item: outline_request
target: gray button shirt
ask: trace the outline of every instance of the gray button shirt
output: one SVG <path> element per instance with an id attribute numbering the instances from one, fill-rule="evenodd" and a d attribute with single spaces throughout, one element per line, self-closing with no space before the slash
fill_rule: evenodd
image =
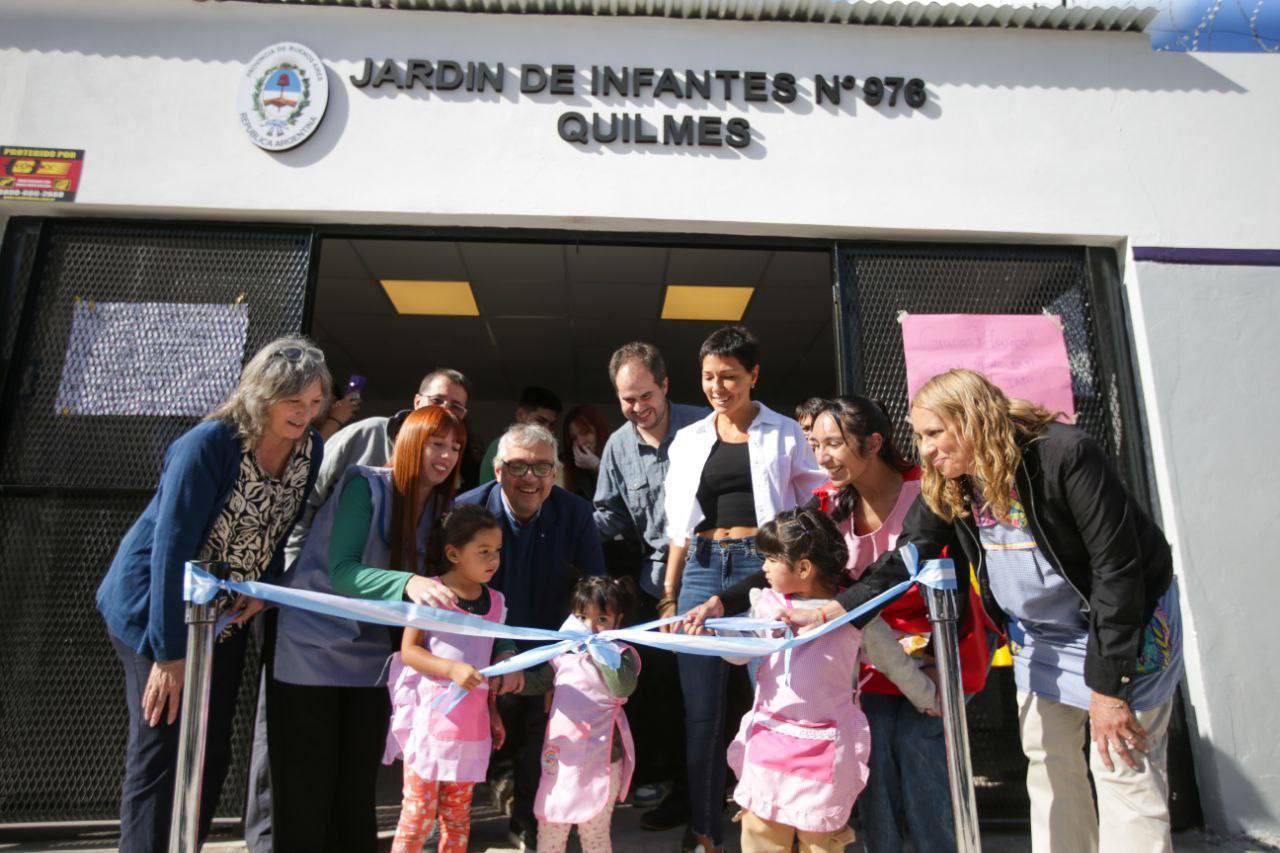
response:
<path id="1" fill-rule="evenodd" d="M 594 519 L 602 539 L 609 540 L 619 536 L 642 543 L 647 553 L 648 568 L 640 573 L 639 584 L 644 591 L 657 599 L 662 595 L 668 549 L 663 487 L 669 464 L 668 450 L 677 431 L 703 418 L 709 413 L 709 409 L 679 404 L 671 404 L 669 429 L 660 445 L 654 448 L 641 439 L 634 425 L 628 422 L 611 434 L 603 450 L 594 500 Z"/>

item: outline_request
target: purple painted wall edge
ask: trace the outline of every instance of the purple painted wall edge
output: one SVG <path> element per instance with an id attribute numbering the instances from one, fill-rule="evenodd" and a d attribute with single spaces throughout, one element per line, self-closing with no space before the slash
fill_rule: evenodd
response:
<path id="1" fill-rule="evenodd" d="M 1133 254 L 1136 261 L 1175 264 L 1248 266 L 1280 266 L 1280 250 L 1250 249 L 1176 248 L 1148 247 L 1134 247 Z"/>

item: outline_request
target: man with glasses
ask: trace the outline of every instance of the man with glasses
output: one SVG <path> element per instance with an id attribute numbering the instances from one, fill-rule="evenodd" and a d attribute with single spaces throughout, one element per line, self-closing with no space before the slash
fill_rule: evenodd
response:
<path id="1" fill-rule="evenodd" d="M 349 467 L 357 464 L 374 467 L 386 466 L 391 458 L 395 437 L 404 421 L 412 410 L 432 405 L 446 406 L 458 419 L 465 419 L 471 390 L 470 382 L 457 370 L 441 368 L 432 371 L 423 378 L 412 401 L 413 409 L 402 410 L 390 417 L 369 417 L 343 427 L 326 441 L 323 460 L 302 515 L 292 531 L 285 552 L 285 566 L 288 571 L 300 555 L 315 516 Z M 261 690 L 255 728 L 245 820 L 246 845 L 251 853 L 270 853 L 272 846 L 270 830 L 270 788 L 267 767 L 266 732 L 264 700 L 266 690 Z"/>
<path id="2" fill-rule="evenodd" d="M 514 424 L 538 424 L 554 434 L 556 422 L 562 410 L 561 401 L 555 393 L 542 387 L 528 386 L 523 389 L 515 412 Z M 488 447 L 479 469 L 480 482 L 484 483 L 494 479 L 494 462 L 498 452 L 499 439 L 495 439 Z"/>
<path id="3" fill-rule="evenodd" d="M 572 588 L 580 576 L 605 574 L 604 556 L 590 503 L 554 484 L 557 471 L 557 439 L 543 424 L 513 424 L 498 440 L 493 466 L 496 482 L 489 482 L 456 498 L 455 505 L 476 504 L 486 507 L 501 522 L 503 533 L 501 565 L 490 584 L 505 595 L 508 624 L 557 630 L 568 615 Z M 532 851 L 536 846 L 536 821 L 532 810 L 540 776 L 540 755 L 547 718 L 543 696 L 508 695 L 498 699 L 508 736 L 508 746 L 500 753 L 514 758 L 515 784 L 511 833 L 513 842 Z"/>

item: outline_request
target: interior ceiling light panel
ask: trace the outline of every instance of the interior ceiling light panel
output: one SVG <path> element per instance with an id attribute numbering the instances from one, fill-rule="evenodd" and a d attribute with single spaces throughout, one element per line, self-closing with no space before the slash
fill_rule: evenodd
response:
<path id="1" fill-rule="evenodd" d="M 667 285 L 661 319 L 668 320 L 690 320 L 741 321 L 755 288 L 742 286 L 717 286 Z"/>
<path id="2" fill-rule="evenodd" d="M 404 315 L 479 316 L 479 311 L 469 281 L 399 280 L 383 279 L 380 283 L 398 313 Z"/>

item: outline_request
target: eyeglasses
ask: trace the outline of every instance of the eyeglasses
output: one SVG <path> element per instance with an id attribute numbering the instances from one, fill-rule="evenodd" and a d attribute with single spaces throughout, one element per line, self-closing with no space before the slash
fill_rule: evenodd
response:
<path id="1" fill-rule="evenodd" d="M 505 471 L 518 478 L 523 477 L 531 471 L 535 477 L 542 479 L 551 475 L 555 469 L 554 463 L 546 462 L 529 463 L 525 462 L 500 460 Z"/>
<path id="2" fill-rule="evenodd" d="M 280 349 L 273 353 L 274 356 L 279 356 L 292 364 L 296 364 L 302 361 L 305 357 L 309 356 L 313 359 L 321 363 L 325 363 L 325 357 L 322 351 L 318 349 L 296 346 L 288 346 Z"/>
<path id="3" fill-rule="evenodd" d="M 468 410 L 466 406 L 456 401 L 440 395 L 432 395 L 424 398 L 429 405 L 438 406 L 447 408 L 460 417 L 465 417 Z"/>

